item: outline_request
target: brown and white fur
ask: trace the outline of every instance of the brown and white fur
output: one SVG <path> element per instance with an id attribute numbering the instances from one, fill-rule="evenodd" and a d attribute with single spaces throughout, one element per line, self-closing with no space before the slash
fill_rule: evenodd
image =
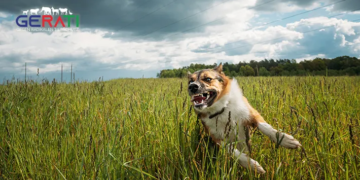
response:
<path id="1" fill-rule="evenodd" d="M 239 162 L 243 167 L 249 168 L 260 173 L 265 173 L 265 171 L 258 162 L 250 158 L 246 153 L 250 151 L 250 145 L 248 141 L 249 137 L 248 126 L 256 127 L 264 134 L 266 135 L 274 142 L 280 143 L 281 146 L 292 149 L 300 147 L 302 145 L 292 136 L 275 130 L 272 126 L 265 122 L 263 118 L 256 109 L 254 109 L 243 95 L 241 90 L 238 85 L 236 79 L 229 79 L 222 71 L 222 64 L 213 69 L 208 69 L 202 70 L 192 73 L 188 72 L 189 84 L 189 94 L 193 102 L 195 111 L 200 118 L 205 128 L 206 132 L 210 133 L 211 138 L 216 144 L 226 147 L 228 152 L 232 154 Z M 236 147 L 232 146 L 236 143 Z"/>

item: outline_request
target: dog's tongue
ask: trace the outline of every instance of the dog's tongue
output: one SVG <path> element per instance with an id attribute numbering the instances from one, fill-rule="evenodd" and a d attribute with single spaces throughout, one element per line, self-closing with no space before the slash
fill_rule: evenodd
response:
<path id="1" fill-rule="evenodd" d="M 199 96 L 194 96 L 193 100 L 199 103 L 203 100 L 207 99 L 205 98 L 207 97 Z"/>

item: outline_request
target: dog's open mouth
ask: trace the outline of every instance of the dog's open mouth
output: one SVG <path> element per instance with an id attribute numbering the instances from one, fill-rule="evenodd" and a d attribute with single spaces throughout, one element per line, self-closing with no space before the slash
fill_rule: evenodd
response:
<path id="1" fill-rule="evenodd" d="M 194 102 L 195 107 L 199 107 L 205 105 L 206 105 L 210 106 L 215 98 L 216 96 L 216 92 L 214 91 L 209 91 L 199 94 L 197 94 L 192 96 L 192 100 L 190 101 Z"/>

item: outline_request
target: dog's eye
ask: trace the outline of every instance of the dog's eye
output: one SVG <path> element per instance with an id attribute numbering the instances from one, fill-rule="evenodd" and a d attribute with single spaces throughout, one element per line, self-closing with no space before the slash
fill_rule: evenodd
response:
<path id="1" fill-rule="evenodd" d="M 209 82 L 213 79 L 210 78 L 205 78 L 205 81 Z"/>

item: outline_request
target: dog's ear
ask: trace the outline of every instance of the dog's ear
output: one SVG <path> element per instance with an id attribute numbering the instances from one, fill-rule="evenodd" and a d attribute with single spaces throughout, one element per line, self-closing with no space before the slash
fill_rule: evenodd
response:
<path id="1" fill-rule="evenodd" d="M 217 67 L 214 68 L 214 70 L 221 74 L 223 71 L 223 67 L 221 62 Z"/>
<path id="2" fill-rule="evenodd" d="M 192 74 L 190 71 L 189 71 L 187 71 L 187 75 L 189 79 Z"/>

